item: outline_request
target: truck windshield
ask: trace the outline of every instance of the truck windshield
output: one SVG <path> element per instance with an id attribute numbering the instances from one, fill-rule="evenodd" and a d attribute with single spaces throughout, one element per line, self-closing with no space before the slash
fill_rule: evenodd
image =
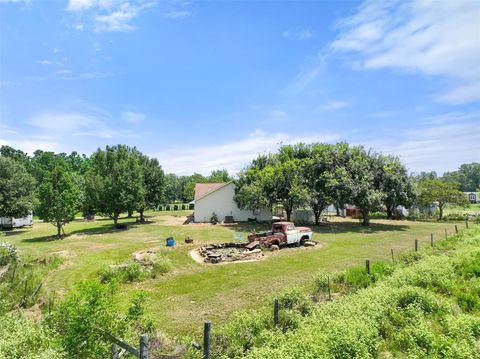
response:
<path id="1" fill-rule="evenodd" d="M 274 233 L 278 232 L 282 232 L 282 225 L 274 225 L 273 227 L 273 231 Z"/>

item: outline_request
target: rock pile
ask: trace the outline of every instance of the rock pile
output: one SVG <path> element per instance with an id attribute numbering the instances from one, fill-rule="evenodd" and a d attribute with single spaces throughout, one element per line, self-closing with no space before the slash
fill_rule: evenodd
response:
<path id="1" fill-rule="evenodd" d="M 228 243 L 214 244 L 203 246 L 199 248 L 199 253 L 203 256 L 206 263 L 212 263 L 229 262 L 243 260 L 259 259 L 264 255 L 260 249 L 253 249 L 251 250 L 246 247 L 246 244 L 240 243 L 236 243 L 232 242 Z"/>

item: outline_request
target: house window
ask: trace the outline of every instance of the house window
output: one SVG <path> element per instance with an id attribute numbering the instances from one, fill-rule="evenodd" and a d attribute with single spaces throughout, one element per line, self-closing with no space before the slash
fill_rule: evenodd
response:
<path id="1" fill-rule="evenodd" d="M 476 202 L 476 194 L 472 193 L 470 193 L 469 196 L 469 200 L 472 202 Z"/>

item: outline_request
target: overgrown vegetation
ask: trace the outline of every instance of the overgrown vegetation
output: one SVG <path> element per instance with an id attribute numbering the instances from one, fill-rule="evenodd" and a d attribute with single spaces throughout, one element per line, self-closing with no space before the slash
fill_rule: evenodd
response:
<path id="1" fill-rule="evenodd" d="M 124 263 L 117 265 L 111 265 L 106 267 L 99 271 L 99 275 L 101 283 L 108 283 L 112 282 L 127 283 L 141 281 L 148 278 L 155 278 L 171 271 L 173 267 L 171 260 L 168 257 L 166 251 L 160 250 L 159 252 L 151 256 L 144 258 L 140 261 L 135 261 Z"/>
<path id="2" fill-rule="evenodd" d="M 281 304 L 279 329 L 273 326 L 272 306 L 268 306 L 252 312 L 237 313 L 227 325 L 217 330 L 214 336 L 214 358 L 252 358 L 256 359 L 279 358 L 373 358 L 377 357 L 440 358 L 480 358 L 480 230 L 476 229 L 436 243 L 435 248 L 425 248 L 419 252 L 406 253 L 395 263 L 373 263 L 369 276 L 363 268 L 354 268 L 331 275 L 320 273 L 314 276 L 312 288 L 309 293 L 296 288 L 285 291 L 277 296 Z M 189 354 L 189 358 L 199 358 L 200 354 L 192 350 Z M 327 301 L 329 287 L 334 301 Z"/>

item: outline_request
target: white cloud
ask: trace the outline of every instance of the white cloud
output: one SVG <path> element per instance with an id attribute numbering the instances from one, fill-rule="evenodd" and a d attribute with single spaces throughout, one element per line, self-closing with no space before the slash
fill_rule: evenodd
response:
<path id="1" fill-rule="evenodd" d="M 112 31 L 129 32 L 135 29 L 129 23 L 132 19 L 138 15 L 138 7 L 132 6 L 128 3 L 123 3 L 118 9 L 118 10 L 107 15 L 98 16 L 94 17 L 97 23 L 95 29 L 96 31 L 101 32 L 114 32 Z"/>
<path id="2" fill-rule="evenodd" d="M 109 113 L 97 108 L 86 106 L 85 111 L 77 112 L 69 112 L 49 111 L 33 116 L 27 120 L 27 123 L 43 131 L 42 133 L 49 136 L 53 135 L 57 136 L 62 135 L 68 138 L 73 136 L 78 137 L 115 138 L 115 137 L 126 138 L 137 138 L 141 137 L 139 133 L 130 130 L 116 129 L 109 124 L 111 121 L 111 116 Z"/>
<path id="3" fill-rule="evenodd" d="M 27 3 L 31 1 L 32 0 L 0 0 L 0 3 L 20 3 L 22 2 Z"/>
<path id="4" fill-rule="evenodd" d="M 475 110 L 470 112 L 453 112 L 427 117 L 415 126 L 408 130 L 390 130 L 386 136 L 382 136 L 382 140 L 364 140 L 360 143 L 379 151 L 386 153 L 400 156 L 404 161 L 411 171 L 417 172 L 424 171 L 435 171 L 439 173 L 455 170 L 463 163 L 480 162 L 480 112 Z"/>
<path id="5" fill-rule="evenodd" d="M 115 2 L 119 2 L 120 1 L 110 0 L 69 0 L 67 8 L 67 10 L 74 12 L 80 11 L 84 11 L 95 7 L 107 9 L 113 6 Z"/>
<path id="6" fill-rule="evenodd" d="M 346 101 L 341 101 L 337 100 L 335 101 L 331 101 L 326 103 L 321 107 L 323 110 L 332 111 L 337 110 L 350 106 L 350 103 Z"/>
<path id="7" fill-rule="evenodd" d="M 123 112 L 121 118 L 126 122 L 132 124 L 137 124 L 141 122 L 145 119 L 145 115 L 141 113 L 137 112 L 129 111 L 125 111 L 127 112 Z"/>
<path id="8" fill-rule="evenodd" d="M 301 68 L 299 72 L 291 82 L 288 86 L 287 90 L 293 93 L 298 93 L 305 89 L 306 87 L 322 73 L 326 65 L 327 57 L 329 56 L 320 54 L 315 58 L 307 65 Z"/>
<path id="9" fill-rule="evenodd" d="M 458 123 L 467 121 L 472 120 L 477 121 L 477 123 L 480 127 L 480 109 L 475 111 L 466 112 L 462 111 L 456 111 L 442 114 L 433 116 L 429 116 L 423 119 L 422 122 L 424 124 L 437 125 L 455 122 Z"/>
<path id="10" fill-rule="evenodd" d="M 30 118 L 27 122 L 29 124 L 47 131 L 56 132 L 72 132 L 77 131 L 83 128 L 92 128 L 103 123 L 92 115 L 79 113 L 57 112 L 45 112 Z"/>
<path id="11" fill-rule="evenodd" d="M 58 143 L 49 141 L 22 140 L 18 141 L 9 141 L 0 139 L 0 145 L 6 145 L 14 148 L 19 149 L 29 154 L 33 154 L 36 150 L 40 149 L 46 151 L 59 151 L 60 147 Z"/>
<path id="12" fill-rule="evenodd" d="M 164 169 L 169 172 L 173 172 L 179 174 L 189 174 L 196 172 L 207 174 L 216 169 L 223 168 L 227 169 L 230 173 L 235 174 L 242 168 L 255 158 L 258 154 L 272 152 L 276 150 L 280 144 L 288 144 L 300 142 L 331 142 L 340 139 L 336 134 L 313 134 L 306 136 L 294 136 L 280 132 L 274 133 L 267 133 L 257 129 L 246 138 L 228 143 L 218 144 L 210 146 L 186 147 L 173 148 L 153 154 L 152 156 L 158 158 Z"/>
<path id="13" fill-rule="evenodd" d="M 171 11 L 164 14 L 164 15 L 166 18 L 175 19 L 181 19 L 186 18 L 191 16 L 193 14 L 189 11 L 188 11 L 182 10 L 184 11 Z"/>
<path id="14" fill-rule="evenodd" d="M 133 1 L 125 0 L 121 1 L 113 0 L 70 0 L 66 10 L 75 15 L 73 28 L 83 32 L 85 27 L 85 23 L 89 23 L 93 21 L 93 26 L 96 32 L 132 32 L 135 28 L 130 22 L 135 18 L 144 10 L 154 6 L 158 0 L 139 0 Z"/>
<path id="15" fill-rule="evenodd" d="M 340 31 L 339 37 L 330 45 L 336 51 L 348 51 L 357 55 L 357 59 L 363 68 L 369 69 L 392 68 L 445 78 L 451 83 L 452 88 L 444 93 L 435 95 L 438 100 L 454 104 L 466 103 L 480 100 L 480 21 L 480 2 L 467 0 L 447 1 L 424 1 L 418 0 L 404 1 L 397 0 L 393 1 L 365 1 L 354 15 L 338 22 L 337 27 Z"/>

